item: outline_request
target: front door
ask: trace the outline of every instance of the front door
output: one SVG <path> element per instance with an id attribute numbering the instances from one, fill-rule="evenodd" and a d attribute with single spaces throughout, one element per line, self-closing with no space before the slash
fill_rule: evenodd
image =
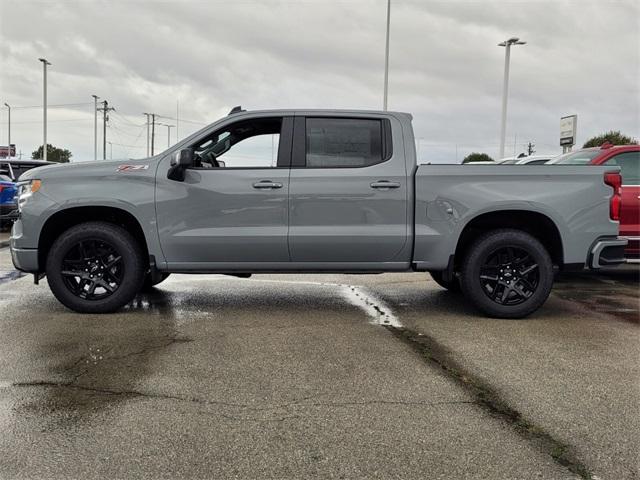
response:
<path id="1" fill-rule="evenodd" d="M 169 268 L 176 270 L 198 270 L 219 269 L 229 265 L 230 270 L 242 269 L 241 262 L 289 262 L 287 241 L 288 217 L 289 167 L 292 119 L 287 117 L 259 117 L 233 122 L 194 143 L 195 167 L 186 169 L 184 182 L 167 179 L 168 159 L 163 160 L 158 170 L 156 202 L 158 228 L 161 245 Z"/>
<path id="2" fill-rule="evenodd" d="M 373 263 L 409 261 L 408 244 L 407 172 L 399 123 L 392 128 L 391 120 L 383 116 L 346 117 L 318 116 L 296 116 L 290 185 L 290 217 L 289 244 L 292 262 L 315 262 L 319 271 L 333 268 L 348 268 L 346 264 L 355 269 L 373 269 Z"/>

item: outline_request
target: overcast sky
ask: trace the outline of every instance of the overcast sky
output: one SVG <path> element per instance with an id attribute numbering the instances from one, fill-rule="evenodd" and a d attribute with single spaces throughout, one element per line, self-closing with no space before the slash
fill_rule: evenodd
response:
<path id="1" fill-rule="evenodd" d="M 175 118 L 179 101 L 180 138 L 221 117 L 235 104 L 250 109 L 281 108 L 335 108 L 380 109 L 382 105 L 386 0 L 124 1 L 58 1 L 0 0 L 0 102 L 12 105 L 12 142 L 27 156 L 42 142 L 42 108 L 26 108 L 42 104 L 42 65 L 37 59 L 45 56 L 52 64 L 48 71 L 49 117 L 48 142 L 71 150 L 75 161 L 93 159 L 93 119 L 91 94 L 97 94 L 115 107 L 107 134 L 115 158 L 145 156 L 146 140 L 143 111 Z M 417 1 L 392 0 L 389 90 L 389 109 L 412 112 L 421 161 L 456 163 L 473 150 L 498 155 L 504 50 L 496 43 L 515 35 L 529 43 L 512 49 L 507 141 L 507 154 L 520 153 L 528 141 L 535 141 L 537 153 L 559 153 L 559 117 L 578 113 L 578 144 L 594 135 L 612 129 L 640 138 L 640 1 Z M 0 118 L 0 145 L 7 143 L 7 112 L 4 106 Z M 166 148 L 167 127 L 159 127 L 157 145 Z M 163 123 L 176 124 L 175 119 L 160 119 Z"/>

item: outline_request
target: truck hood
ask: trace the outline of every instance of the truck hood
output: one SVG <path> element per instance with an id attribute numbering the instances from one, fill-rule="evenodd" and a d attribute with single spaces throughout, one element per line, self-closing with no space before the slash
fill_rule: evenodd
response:
<path id="1" fill-rule="evenodd" d="M 80 162 L 66 163 L 37 167 L 29 170 L 20 176 L 20 181 L 35 179 L 44 179 L 50 177 L 69 177 L 91 175 L 91 176 L 110 175 L 127 168 L 134 170 L 139 169 L 149 170 L 153 169 L 159 160 L 159 156 L 149 158 L 133 160 L 133 159 L 110 160 L 106 161 L 104 160 Z"/>

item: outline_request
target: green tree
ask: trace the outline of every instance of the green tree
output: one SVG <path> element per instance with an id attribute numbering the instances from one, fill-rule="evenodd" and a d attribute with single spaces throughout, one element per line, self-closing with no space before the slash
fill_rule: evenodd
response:
<path id="1" fill-rule="evenodd" d="M 485 153 L 481 153 L 473 152 L 464 158 L 462 162 L 464 164 L 468 163 L 481 162 L 492 162 L 494 161 L 489 155 Z"/>
<path id="2" fill-rule="evenodd" d="M 627 136 L 623 134 L 619 131 L 611 131 L 594 137 L 588 140 L 583 146 L 583 148 L 596 147 L 600 146 L 606 143 L 609 143 L 615 145 L 626 145 L 637 144 L 638 142 L 637 140 L 631 137 Z"/>
<path id="3" fill-rule="evenodd" d="M 47 144 L 47 160 L 49 161 L 61 163 L 69 163 L 72 154 L 69 150 L 56 147 L 50 144 Z M 32 152 L 32 158 L 37 159 L 43 159 L 43 148 L 41 144 L 36 151 Z"/>

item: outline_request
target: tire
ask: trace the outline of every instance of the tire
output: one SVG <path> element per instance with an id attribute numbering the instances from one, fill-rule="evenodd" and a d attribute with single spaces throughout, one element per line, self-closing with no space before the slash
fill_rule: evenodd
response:
<path id="1" fill-rule="evenodd" d="M 460 292 L 461 290 L 459 279 L 456 277 L 451 281 L 447 281 L 443 279 L 443 271 L 430 271 L 429 273 L 434 281 L 440 286 L 452 292 Z"/>
<path id="2" fill-rule="evenodd" d="M 117 310 L 131 301 L 142 287 L 146 270 L 143 253 L 140 246 L 130 233 L 118 226 L 103 222 L 87 222 L 73 227 L 61 234 L 54 242 L 49 252 L 46 263 L 46 274 L 51 291 L 58 300 L 68 308 L 80 313 L 109 313 Z"/>
<path id="3" fill-rule="evenodd" d="M 160 284 L 165 280 L 171 275 L 168 273 L 161 273 L 160 279 L 155 282 L 152 281 L 151 274 L 149 273 L 145 275 L 145 276 L 141 290 L 141 291 L 146 292 L 148 292 L 152 290 L 154 286 Z"/>
<path id="4" fill-rule="evenodd" d="M 478 309 L 490 317 L 501 318 L 522 318 L 536 311 L 548 298 L 553 284 L 554 274 L 552 262 L 548 251 L 536 238 L 520 230 L 503 229 L 490 232 L 482 236 L 470 247 L 463 262 L 461 284 L 463 293 Z"/>

